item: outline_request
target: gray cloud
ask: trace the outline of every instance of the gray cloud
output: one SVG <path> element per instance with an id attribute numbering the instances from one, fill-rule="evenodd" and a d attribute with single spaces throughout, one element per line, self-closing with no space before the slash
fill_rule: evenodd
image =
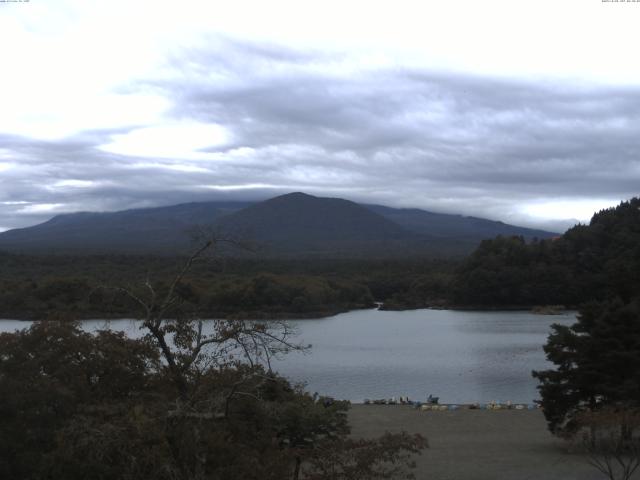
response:
<path id="1" fill-rule="evenodd" d="M 58 211 L 129 208 L 217 198 L 262 198 L 292 190 L 347 197 L 355 200 L 484 216 L 522 224 L 537 223 L 518 210 L 520 205 L 542 200 L 595 198 L 615 201 L 637 195 L 640 183 L 640 88 L 612 87 L 505 79 L 387 67 L 375 69 L 353 68 L 349 58 L 286 48 L 218 39 L 210 49 L 183 51 L 169 58 L 165 76 L 121 87 L 124 92 L 160 93 L 172 101 L 171 118 L 221 124 L 233 134 L 229 143 L 207 150 L 216 154 L 216 159 L 198 162 L 144 159 L 110 153 L 97 149 L 122 130 L 88 131 L 60 141 L 38 141 L 12 136 L 0 136 L 1 161 L 17 165 L 0 172 L 0 227 L 16 227 L 38 222 Z M 250 184 L 255 189 L 223 191 L 208 187 Z M 174 164 L 192 164 L 192 171 L 176 170 Z M 38 209 L 41 204 L 57 204 L 50 211 Z M 71 185 L 68 180 L 94 183 Z M 548 227 L 567 226 L 549 221 Z"/>

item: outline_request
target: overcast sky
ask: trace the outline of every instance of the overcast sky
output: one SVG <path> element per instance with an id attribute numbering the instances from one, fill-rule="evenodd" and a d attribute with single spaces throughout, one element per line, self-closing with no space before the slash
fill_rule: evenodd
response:
<path id="1" fill-rule="evenodd" d="M 0 2 L 0 231 L 39 223 L 58 213 L 82 210 L 113 210 L 212 199 L 262 199 L 292 191 L 382 204 L 480 216 L 516 224 L 562 230 L 578 221 L 588 221 L 594 211 L 640 194 L 640 2 L 605 2 L 601 0 L 461 1 L 240 1 L 32 1 Z"/>

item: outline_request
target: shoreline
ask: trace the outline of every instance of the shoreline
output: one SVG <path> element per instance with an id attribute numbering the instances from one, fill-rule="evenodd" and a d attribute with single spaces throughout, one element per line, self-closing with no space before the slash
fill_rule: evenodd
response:
<path id="1" fill-rule="evenodd" d="M 259 320 L 269 321 L 288 320 L 310 320 L 330 317 L 353 311 L 368 310 L 378 310 L 368 306 L 360 308 L 337 308 L 324 311 L 301 312 L 281 312 L 277 313 L 265 312 L 228 312 L 208 313 L 198 318 L 201 320 L 224 319 Z M 119 320 L 125 320 L 136 319 L 134 314 L 130 312 L 126 313 L 120 312 L 118 314 L 108 313 L 93 312 L 89 315 L 79 315 L 75 316 L 69 315 L 69 319 L 53 319 L 51 320 L 76 321 Z M 12 318 L 6 318 L 0 315 L 0 321 L 21 321 L 30 322 L 43 320 L 39 315 L 30 313 L 28 314 L 11 314 Z"/>
<path id="2" fill-rule="evenodd" d="M 300 312 L 211 312 L 200 317 L 201 320 L 221 319 L 274 321 L 283 320 L 314 320 L 332 317 L 345 313 L 367 310 L 393 312 L 400 312 L 422 310 L 443 310 L 467 312 L 471 311 L 486 312 L 526 312 L 543 316 L 549 315 L 553 316 L 576 312 L 575 308 L 569 307 L 547 310 L 547 309 L 555 306 L 484 306 L 427 306 L 412 308 L 385 308 L 384 304 L 380 302 L 374 306 L 368 306 L 344 308 L 334 308 L 320 311 Z M 119 312 L 118 314 L 110 313 L 91 312 L 91 314 L 74 316 L 70 314 L 68 318 L 54 318 L 50 320 L 79 321 L 112 320 L 135 319 L 135 314 Z M 10 313 L 11 318 L 0 313 L 0 321 L 39 321 L 43 320 L 42 316 L 30 312 L 21 314 Z"/>
<path id="3" fill-rule="evenodd" d="M 370 407 L 374 406 L 391 407 L 403 407 L 423 411 L 447 411 L 470 410 L 497 410 L 510 411 L 508 410 L 522 411 L 541 410 L 536 401 L 532 402 L 499 402 L 495 401 L 491 402 L 482 402 L 440 403 L 432 403 L 416 401 L 411 401 L 408 403 L 397 402 L 393 403 L 379 403 L 375 400 L 367 402 L 366 400 L 363 402 L 354 402 L 350 401 L 350 405 L 361 407 Z"/>
<path id="4" fill-rule="evenodd" d="M 577 311 L 578 307 L 574 306 L 538 305 L 463 305 L 450 304 L 452 305 L 431 305 L 416 307 L 408 307 L 406 308 L 393 306 L 385 307 L 384 305 L 378 310 L 385 311 L 400 311 L 423 310 L 440 310 L 463 311 L 478 311 L 485 312 L 502 311 L 525 312 L 529 312 L 541 315 L 560 315 L 569 312 Z"/>

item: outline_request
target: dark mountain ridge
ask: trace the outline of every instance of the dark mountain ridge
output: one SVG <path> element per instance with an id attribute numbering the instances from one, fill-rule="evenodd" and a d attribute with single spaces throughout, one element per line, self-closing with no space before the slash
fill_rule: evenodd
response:
<path id="1" fill-rule="evenodd" d="M 0 233 L 0 249 L 25 253 L 137 253 L 174 254 L 187 250 L 193 244 L 189 232 L 202 225 L 255 242 L 263 255 L 367 256 L 372 254 L 392 257 L 412 255 L 460 255 L 472 251 L 480 240 L 498 235 L 518 235 L 527 238 L 551 238 L 554 233 L 524 228 L 478 218 L 434 213 L 416 209 L 397 209 L 375 205 L 362 205 L 339 198 L 322 198 L 296 192 L 256 203 L 244 202 L 206 202 L 179 204 L 173 206 L 100 213 L 86 212 L 59 215 L 39 225 Z"/>
<path id="2" fill-rule="evenodd" d="M 196 225 L 215 223 L 219 218 L 248 206 L 250 202 L 200 202 L 153 208 L 135 209 L 113 212 L 81 212 L 58 215 L 41 224 L 0 233 L 0 248 L 27 253 L 67 253 L 80 252 L 103 253 L 115 252 L 134 253 L 169 253 L 190 247 L 188 231 Z"/>
<path id="3" fill-rule="evenodd" d="M 495 221 L 477 217 L 451 214 L 436 213 L 415 208 L 394 208 L 377 205 L 363 205 L 368 209 L 379 214 L 401 226 L 417 233 L 441 237 L 465 239 L 476 241 L 494 237 L 498 235 L 507 236 L 523 236 L 527 241 L 536 238 L 542 239 L 556 236 L 559 234 L 537 229 L 533 229 L 511 225 L 500 221 Z"/>
<path id="4" fill-rule="evenodd" d="M 255 204 L 220 219 L 218 225 L 221 230 L 237 234 L 241 237 L 259 239 L 265 249 L 282 253 L 306 253 L 310 254 L 332 252 L 339 254 L 362 249 L 366 251 L 390 249 L 394 246 L 423 240 L 420 236 L 354 202 L 337 198 L 320 198 L 296 192 Z"/>

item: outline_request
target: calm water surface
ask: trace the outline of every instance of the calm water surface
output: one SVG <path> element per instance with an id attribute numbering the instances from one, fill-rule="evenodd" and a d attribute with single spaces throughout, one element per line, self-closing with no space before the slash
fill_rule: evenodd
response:
<path id="1" fill-rule="evenodd" d="M 418 310 L 399 312 L 360 310 L 322 319 L 291 321 L 297 328 L 299 343 L 312 344 L 310 353 L 292 353 L 274 363 L 274 368 L 294 382 L 306 382 L 309 391 L 362 402 L 364 398 L 387 398 L 407 395 L 413 399 L 423 400 L 429 393 L 440 396 L 441 402 L 453 403 L 501 401 L 530 402 L 538 397 L 535 380 L 531 376 L 531 370 L 548 368 L 542 348 L 552 323 L 571 324 L 575 321 L 575 311 L 553 316 L 536 315 L 526 312 L 479 312 L 440 310 Z M 109 321 L 110 328 L 128 331 L 133 336 L 139 333 L 136 323 L 130 320 Z M 2 320 L 0 324 L 0 331 L 11 331 L 26 326 L 25 322 Z M 105 328 L 105 321 L 94 320 L 83 322 L 88 330 Z"/>

